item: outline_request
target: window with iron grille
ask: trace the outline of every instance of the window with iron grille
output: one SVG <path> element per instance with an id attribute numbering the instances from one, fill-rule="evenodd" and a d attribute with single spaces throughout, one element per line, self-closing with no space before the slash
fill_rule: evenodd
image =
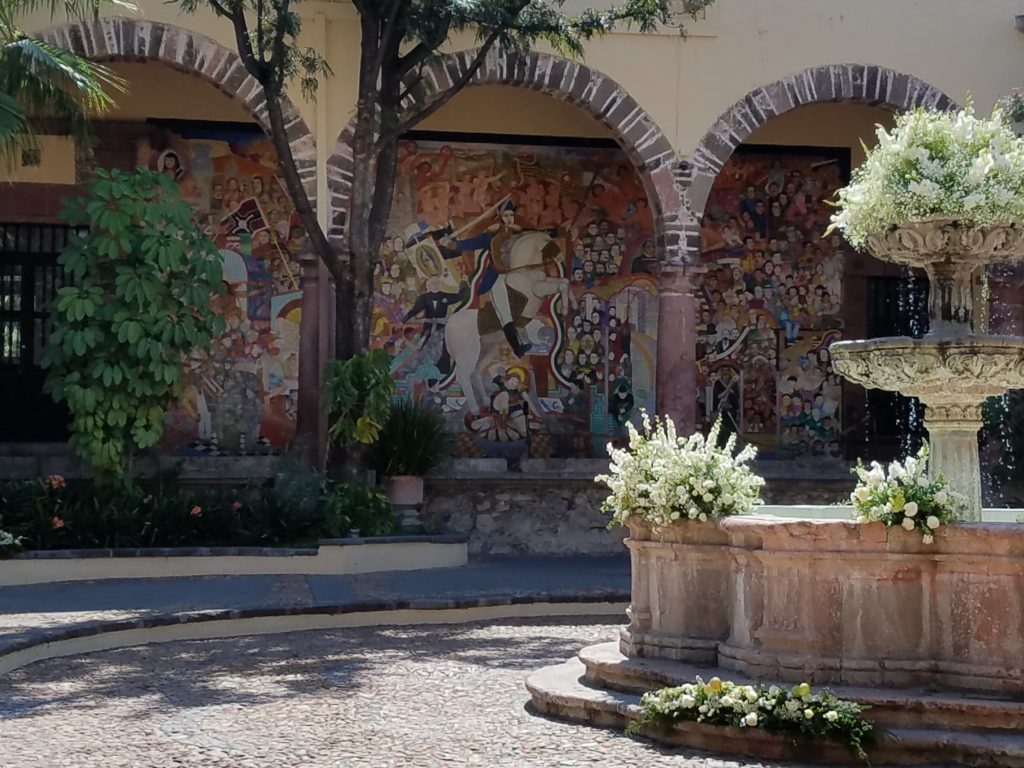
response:
<path id="1" fill-rule="evenodd" d="M 61 225 L 40 224 L 0 223 L 0 440 L 41 442 L 67 439 L 68 412 L 42 391 L 45 373 L 40 366 L 40 358 L 51 331 L 50 305 L 65 280 L 56 259 L 67 243 L 69 228 Z"/>

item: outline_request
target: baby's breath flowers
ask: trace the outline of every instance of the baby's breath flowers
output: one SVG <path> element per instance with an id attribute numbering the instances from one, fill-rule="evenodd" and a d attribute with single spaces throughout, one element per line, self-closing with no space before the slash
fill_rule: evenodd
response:
<path id="1" fill-rule="evenodd" d="M 637 516 L 656 528 L 667 526 L 679 519 L 706 521 L 749 512 L 760 500 L 760 489 L 764 482 L 747 464 L 756 456 L 756 449 L 750 445 L 735 453 L 735 435 L 730 436 L 723 447 L 718 445 L 721 425 L 716 422 L 706 439 L 700 432 L 685 439 L 677 435 L 674 423 L 668 417 L 651 419 L 645 412 L 642 417 L 642 431 L 629 424 L 629 444 L 627 449 L 608 448 L 612 459 L 609 474 L 595 478 L 612 490 L 602 508 L 612 515 L 612 524 L 625 524 L 630 517 Z"/>
<path id="2" fill-rule="evenodd" d="M 847 240 L 854 246 L 863 246 L 870 235 L 880 234 L 897 225 L 938 217 L 956 220 L 962 226 L 983 227 L 1024 221 L 1024 139 L 1016 135 L 998 108 L 990 118 L 978 118 L 970 104 L 958 113 L 919 108 L 897 116 L 892 130 L 877 128 L 878 145 L 867 151 L 865 162 L 854 171 L 851 183 L 839 191 L 832 226 L 843 231 Z"/>

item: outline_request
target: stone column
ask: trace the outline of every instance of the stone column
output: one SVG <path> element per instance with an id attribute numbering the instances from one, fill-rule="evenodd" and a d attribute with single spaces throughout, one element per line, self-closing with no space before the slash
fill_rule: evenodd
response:
<path id="1" fill-rule="evenodd" d="M 303 463 L 319 465 L 321 436 L 320 423 L 320 375 L 321 359 L 320 350 L 322 330 L 320 319 L 320 309 L 319 260 L 314 252 L 307 247 L 299 254 L 303 299 L 300 332 L 297 417 L 295 445 Z"/>
<path id="2" fill-rule="evenodd" d="M 929 476 L 943 475 L 949 482 L 952 489 L 964 495 L 967 500 L 967 507 L 960 519 L 970 521 L 981 521 L 981 489 L 978 432 L 982 425 L 981 404 L 926 404 L 925 426 L 929 433 L 930 458 L 929 463 Z"/>
<path id="3" fill-rule="evenodd" d="M 656 411 L 673 419 L 681 435 L 692 433 L 696 427 L 696 333 L 697 311 L 691 283 L 691 270 L 666 268 L 660 271 L 658 332 L 656 364 Z"/>

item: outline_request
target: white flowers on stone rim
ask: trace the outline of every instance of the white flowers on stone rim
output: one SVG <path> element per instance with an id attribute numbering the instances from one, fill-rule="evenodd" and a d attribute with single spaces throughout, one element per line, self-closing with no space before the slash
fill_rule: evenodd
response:
<path id="1" fill-rule="evenodd" d="M 878 146 L 868 150 L 865 162 L 854 171 L 851 183 L 839 191 L 832 226 L 841 230 L 853 246 L 864 246 L 868 237 L 903 223 L 935 217 L 952 218 L 967 226 L 981 227 L 1024 221 L 1024 138 L 1018 137 L 997 108 L 990 118 L 978 118 L 970 105 L 956 113 L 919 109 L 898 115 L 892 131 L 877 127 Z"/>
<path id="2" fill-rule="evenodd" d="M 934 532 L 951 521 L 963 509 L 964 501 L 961 495 L 949 489 L 947 481 L 941 476 L 930 478 L 927 473 L 928 447 L 925 443 L 916 456 L 909 457 L 903 462 L 892 462 L 886 471 L 877 461 L 866 467 L 859 463 L 855 471 L 859 480 L 849 499 L 854 506 L 853 515 L 858 523 L 882 522 L 889 527 L 897 525 L 908 531 L 921 530 L 923 544 L 933 544 Z"/>
<path id="3" fill-rule="evenodd" d="M 737 453 L 735 435 L 730 436 L 723 447 L 718 446 L 721 424 L 716 422 L 706 438 L 699 432 L 686 438 L 677 436 L 676 427 L 670 418 L 652 418 L 642 413 L 642 431 L 628 424 L 629 442 L 627 449 L 609 448 L 611 459 L 609 474 L 594 478 L 609 487 L 611 492 L 602 508 L 612 516 L 612 524 L 625 524 L 630 517 L 638 516 L 657 529 L 682 519 L 705 521 L 748 512 L 760 502 L 760 490 L 765 481 L 751 470 L 748 464 L 756 455 L 756 449 L 749 445 Z"/>

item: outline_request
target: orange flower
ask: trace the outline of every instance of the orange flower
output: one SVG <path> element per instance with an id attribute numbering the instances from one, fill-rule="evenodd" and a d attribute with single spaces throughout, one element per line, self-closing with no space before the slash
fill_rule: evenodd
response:
<path id="1" fill-rule="evenodd" d="M 202 509 L 198 504 L 191 509 L 190 514 L 191 516 L 196 518 L 201 517 L 202 513 Z"/>
<path id="2" fill-rule="evenodd" d="M 54 516 L 51 521 L 52 529 L 58 529 L 63 528 L 65 524 L 63 520 L 59 516 Z"/>

